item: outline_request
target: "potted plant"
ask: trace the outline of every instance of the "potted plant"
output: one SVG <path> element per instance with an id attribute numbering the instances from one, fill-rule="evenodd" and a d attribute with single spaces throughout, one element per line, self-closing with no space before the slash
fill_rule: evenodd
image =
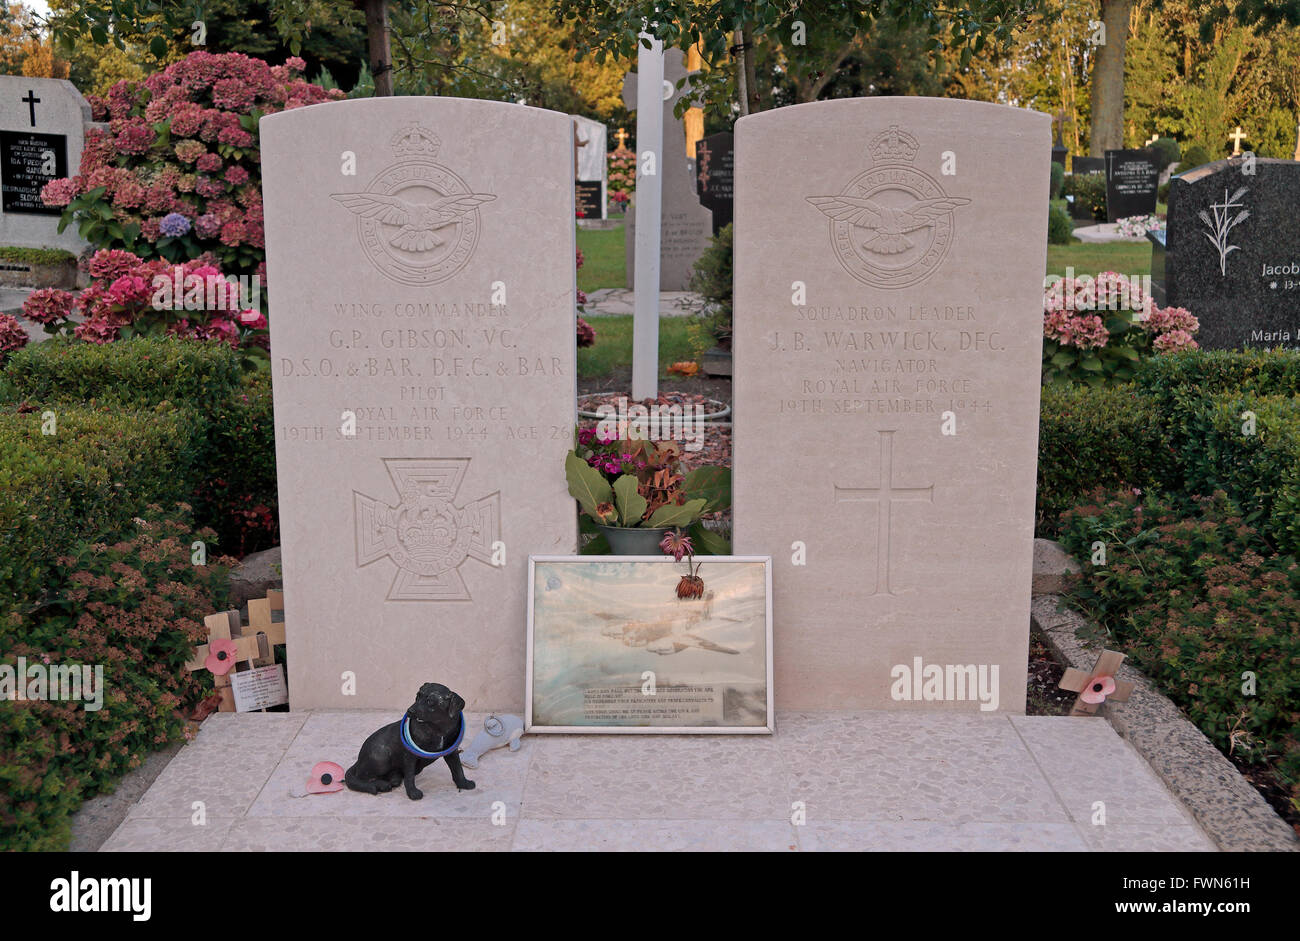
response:
<path id="1" fill-rule="evenodd" d="M 679 446 L 675 443 L 610 437 L 592 428 L 578 430 L 574 449 L 566 455 L 566 476 L 570 493 L 578 502 L 583 513 L 584 531 L 599 531 L 600 536 L 582 549 L 586 553 L 607 551 L 616 555 L 657 555 L 664 536 L 672 530 L 687 531 L 700 554 L 726 554 L 731 551 L 726 539 L 702 526 L 702 516 L 730 507 L 730 470 L 724 467 L 703 466 L 682 474 Z"/>

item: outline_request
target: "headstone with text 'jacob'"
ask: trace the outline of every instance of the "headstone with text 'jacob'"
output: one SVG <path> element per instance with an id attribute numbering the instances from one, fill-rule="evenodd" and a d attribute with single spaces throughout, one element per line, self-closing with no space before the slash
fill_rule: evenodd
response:
<path id="1" fill-rule="evenodd" d="M 517 709 L 523 705 L 527 555 L 575 550 L 576 522 L 562 467 L 573 435 L 575 386 L 575 297 L 572 123 L 567 115 L 510 104 L 443 98 L 394 97 L 323 104 L 276 114 L 261 121 L 277 460 L 292 707 L 405 708 L 423 682 L 442 681 L 479 709 Z"/>
<path id="2" fill-rule="evenodd" d="M 1050 141 L 1049 116 L 987 103 L 901 97 L 838 100 L 795 106 L 741 118 L 736 126 L 735 308 L 736 424 L 734 439 L 735 550 L 773 556 L 775 669 L 782 705 L 788 709 L 885 708 L 1023 712 L 1030 602 Z"/>
<path id="3" fill-rule="evenodd" d="M 1300 227 L 1295 220 L 1300 201 L 1300 161 L 1249 157 L 1216 161 L 1171 178 L 1168 220 L 1163 242 L 1156 240 L 1151 277 L 1157 298 L 1164 306 L 1187 308 L 1200 320 L 1197 343 L 1206 349 L 1300 347 Z"/>
<path id="4" fill-rule="evenodd" d="M 91 120 L 90 106 L 72 83 L 65 80 L 19 76 L 0 76 L 0 245 L 60 248 L 76 253 L 86 247 L 73 225 L 60 234 L 57 230 L 62 208 L 45 206 L 40 196 L 44 184 L 76 174 L 79 170 L 86 126 Z"/>

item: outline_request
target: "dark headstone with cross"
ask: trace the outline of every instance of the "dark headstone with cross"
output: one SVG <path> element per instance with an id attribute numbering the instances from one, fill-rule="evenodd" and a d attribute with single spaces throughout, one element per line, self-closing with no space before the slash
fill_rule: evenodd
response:
<path id="1" fill-rule="evenodd" d="M 78 252 L 85 246 L 72 226 L 59 233 L 56 226 L 63 209 L 44 205 L 40 194 L 45 184 L 78 172 L 86 127 L 91 117 L 89 105 L 70 81 L 20 76 L 0 76 L 0 244 L 40 247 L 56 247 Z"/>
<path id="2" fill-rule="evenodd" d="M 696 148 L 696 177 L 700 202 L 713 213 L 713 234 L 717 234 L 720 229 L 732 222 L 734 210 L 734 137 L 729 131 L 706 136 L 698 142 Z"/>
<path id="3" fill-rule="evenodd" d="M 677 82 L 688 77 L 681 49 L 669 49 L 664 52 L 663 153 L 657 156 L 654 171 L 662 175 L 662 211 L 660 291 L 686 291 L 694 263 L 707 246 L 713 227 L 712 212 L 700 203 L 686 155 L 686 139 L 684 121 L 674 115 L 675 104 L 689 90 L 689 82 L 678 90 Z M 628 288 L 634 287 L 635 197 L 626 217 L 625 240 Z M 627 73 L 623 88 L 624 103 L 630 111 L 636 108 L 636 73 Z M 647 170 L 646 152 L 637 151 L 637 179 Z"/>

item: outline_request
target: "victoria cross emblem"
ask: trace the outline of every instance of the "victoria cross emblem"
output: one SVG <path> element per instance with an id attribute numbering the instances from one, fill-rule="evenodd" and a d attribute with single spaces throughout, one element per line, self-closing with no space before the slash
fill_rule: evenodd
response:
<path id="1" fill-rule="evenodd" d="M 500 540 L 500 496 L 497 492 L 457 507 L 455 498 L 471 461 L 467 458 L 455 459 L 384 459 L 384 463 L 400 500 L 395 506 L 354 491 L 357 566 L 364 567 L 387 557 L 398 569 L 386 600 L 393 601 L 472 600 L 458 569 L 470 558 L 490 565 L 494 542 Z"/>

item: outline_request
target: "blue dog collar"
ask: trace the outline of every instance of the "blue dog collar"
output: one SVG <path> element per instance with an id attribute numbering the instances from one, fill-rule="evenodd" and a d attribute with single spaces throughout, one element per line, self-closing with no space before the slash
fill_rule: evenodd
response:
<path id="1" fill-rule="evenodd" d="M 460 731 L 454 743 L 449 747 L 441 751 L 431 752 L 423 750 L 413 742 L 409 732 L 409 725 L 410 719 L 409 714 L 404 714 L 400 727 L 400 740 L 404 747 L 414 755 L 421 758 L 436 759 L 454 751 L 460 744 L 465 733 L 466 723 L 462 712 Z"/>

